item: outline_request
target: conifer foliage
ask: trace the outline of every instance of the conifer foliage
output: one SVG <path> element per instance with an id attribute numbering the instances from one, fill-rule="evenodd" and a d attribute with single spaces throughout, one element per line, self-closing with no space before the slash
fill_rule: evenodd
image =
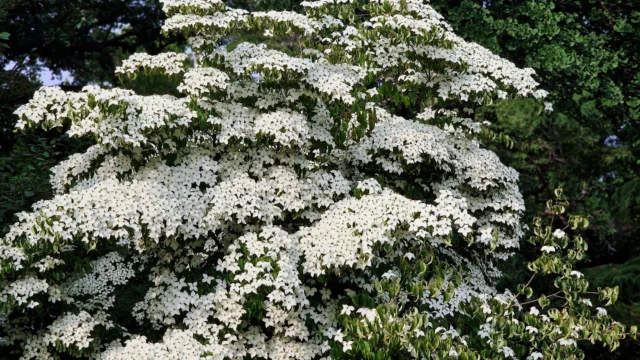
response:
<path id="1" fill-rule="evenodd" d="M 547 92 L 538 88 L 531 69 L 523 69 L 455 35 L 439 14 L 419 0 L 381 1 L 323 0 L 303 3 L 304 13 L 282 11 L 254 12 L 232 9 L 217 0 L 164 0 L 165 31 L 186 34 L 195 56 L 192 65 L 185 54 L 133 55 L 115 71 L 124 77 L 150 71 L 181 78 L 180 97 L 165 95 L 142 96 L 125 89 L 88 86 L 77 94 L 46 86 L 17 111 L 19 129 L 65 127 L 69 136 L 92 136 L 97 144 L 52 168 L 51 182 L 58 195 L 35 205 L 32 213 L 21 213 L 0 246 L 0 343 L 5 351 L 23 359 L 56 359 L 71 356 L 104 359 L 381 359 L 578 358 L 580 340 L 601 341 L 615 349 L 620 339 L 632 333 L 592 303 L 616 301 L 617 289 L 592 290 L 571 264 L 583 257 L 586 245 L 579 237 L 566 234 L 587 224 L 574 216 L 568 229 L 553 229 L 536 221 L 532 242 L 541 248 L 541 257 L 528 265 L 534 276 L 551 276 L 558 291 L 543 296 L 524 283 L 512 292 L 497 293 L 494 283 L 501 275 L 495 264 L 517 251 L 524 231 L 520 219 L 525 206 L 516 184 L 518 174 L 481 145 L 482 123 L 475 122 L 473 112 L 499 98 L 532 97 L 542 102 Z M 232 49 L 219 46 L 221 38 L 238 31 L 258 31 L 265 36 L 296 36 L 300 51 L 291 55 L 260 44 L 242 43 Z M 547 210 L 555 215 L 564 211 L 561 193 Z"/>

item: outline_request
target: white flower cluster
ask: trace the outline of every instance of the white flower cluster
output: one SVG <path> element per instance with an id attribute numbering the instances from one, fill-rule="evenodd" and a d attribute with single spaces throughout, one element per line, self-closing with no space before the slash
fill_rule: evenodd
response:
<path id="1" fill-rule="evenodd" d="M 309 228 L 304 228 L 298 233 L 300 246 L 306 255 L 303 264 L 304 271 L 315 276 L 325 273 L 325 268 L 332 268 L 351 267 L 365 269 L 371 266 L 371 262 L 374 255 L 374 245 L 388 243 L 392 244 L 398 240 L 393 236 L 396 229 L 404 224 L 408 224 L 408 230 L 416 237 L 430 237 L 426 229 L 431 219 L 436 222 L 433 206 L 417 201 L 413 201 L 385 189 L 380 195 L 370 195 L 360 199 L 352 198 L 336 203 L 319 221 Z M 441 229 L 433 231 L 447 234 L 451 231 Z M 319 243 L 317 239 L 325 239 Z M 409 237 L 408 233 L 402 236 Z"/>
<path id="2" fill-rule="evenodd" d="M 453 33 L 451 27 L 432 9 L 415 1 L 408 1 L 406 5 L 399 1 L 384 1 L 399 10 L 408 5 L 410 13 L 374 17 L 364 24 L 372 30 L 381 34 L 390 31 L 407 36 L 422 36 L 426 41 L 413 44 L 402 43 L 398 44 L 383 36 L 372 41 L 362 40 L 363 46 L 371 47 L 374 63 L 381 68 L 385 69 L 397 67 L 401 65 L 405 67 L 404 73 L 398 79 L 408 83 L 418 83 L 435 89 L 443 100 L 453 97 L 465 101 L 472 99 L 482 104 L 482 94 L 506 94 L 503 89 L 512 88 L 520 96 L 532 95 L 537 98 L 544 98 L 547 93 L 536 89 L 538 84 L 533 78 L 534 72 L 532 68 L 520 69 L 511 62 L 492 53 L 478 44 L 470 43 Z M 448 69 L 443 73 L 436 73 L 429 68 L 425 68 L 421 59 L 433 61 L 438 60 L 448 63 L 448 67 L 456 68 L 463 64 L 465 65 L 464 72 Z M 442 37 L 451 42 L 452 48 L 433 46 L 429 39 Z M 355 48 L 349 44 L 343 48 L 350 53 Z"/>
<path id="3" fill-rule="evenodd" d="M 253 18 L 258 19 L 268 19 L 278 23 L 291 23 L 295 27 L 303 30 L 305 35 L 310 35 L 316 32 L 317 29 L 321 27 L 320 23 L 302 14 L 288 11 L 271 11 L 267 12 L 256 12 L 252 13 Z"/>
<path id="4" fill-rule="evenodd" d="M 68 313 L 63 315 L 55 320 L 48 328 L 48 332 L 45 341 L 48 343 L 55 343 L 59 341 L 66 346 L 74 346 L 80 349 L 87 348 L 92 340 L 91 333 L 95 326 L 101 323 L 92 317 L 89 313 L 83 311 L 78 314 Z"/>
<path id="5" fill-rule="evenodd" d="M 13 339 L 22 338 L 25 343 L 22 359 L 55 359 L 55 352 L 50 349 L 63 346 L 67 348 L 72 348 L 79 351 L 88 350 L 94 340 L 92 333 L 97 326 L 101 326 L 107 328 L 113 327 L 113 324 L 107 320 L 105 313 L 100 313 L 93 316 L 85 311 L 81 311 L 77 314 L 68 312 L 63 314 L 54 320 L 52 324 L 48 326 L 46 330 L 36 334 L 15 334 Z"/>
<path id="6" fill-rule="evenodd" d="M 41 87 L 27 104 L 21 106 L 14 112 L 19 118 L 15 128 L 24 129 L 29 123 L 42 124 L 52 124 L 52 126 L 59 126 L 60 118 L 66 118 L 68 113 L 68 104 L 70 101 L 74 103 L 79 99 L 74 98 L 83 96 L 81 95 L 74 96 L 65 92 L 58 87 Z M 74 97 L 69 100 L 69 96 Z"/>
<path id="7" fill-rule="evenodd" d="M 206 13 L 221 9 L 224 5 L 224 2 L 220 0 L 160 0 L 163 6 L 163 11 L 168 14 L 171 14 L 187 10 L 193 11 L 204 12 Z"/>
<path id="8" fill-rule="evenodd" d="M 185 1 L 164 1 L 164 8 L 171 8 L 170 16 L 162 27 L 165 32 L 180 31 L 195 37 L 206 38 L 212 34 L 216 36 L 222 36 L 230 33 L 233 29 L 242 28 L 256 29 L 266 28 L 265 35 L 273 35 L 275 31 L 284 33 L 299 32 L 306 36 L 312 36 L 325 29 L 333 28 L 342 25 L 341 21 L 331 16 L 322 16 L 314 18 L 307 15 L 289 11 L 248 12 L 244 10 L 227 8 L 223 10 L 222 4 L 202 4 L 202 0 L 196 6 L 190 7 L 184 5 Z"/>
<path id="9" fill-rule="evenodd" d="M 202 33 L 208 33 L 222 35 L 229 33 L 232 28 L 242 26 L 248 21 L 247 11 L 235 9 L 228 9 L 227 11 L 221 12 L 216 12 L 211 15 L 198 15 L 186 13 L 187 14 L 179 13 L 174 15 L 166 20 L 162 28 L 166 32 L 176 31 L 195 34 Z"/>
<path id="10" fill-rule="evenodd" d="M 56 193 L 63 193 L 67 184 L 69 184 L 71 179 L 76 179 L 90 168 L 92 162 L 96 160 L 100 156 L 104 154 L 106 149 L 102 146 L 98 145 L 93 145 L 87 149 L 84 153 L 79 153 L 71 155 L 68 159 L 55 166 L 51 170 L 50 182 Z M 122 166 L 117 169 L 123 170 Z"/>
<path id="11" fill-rule="evenodd" d="M 282 52 L 274 50 L 268 50 L 264 44 L 258 45 L 247 43 L 242 43 L 231 52 L 221 51 L 215 54 L 224 56 L 225 64 L 232 68 L 236 74 L 243 75 L 255 73 L 268 73 L 285 74 L 299 78 L 305 84 L 307 89 L 317 91 L 335 100 L 341 100 L 351 105 L 355 99 L 351 93 L 352 88 L 363 79 L 367 72 L 359 66 L 344 64 L 332 64 L 321 58 L 315 61 L 303 58 L 292 57 Z"/>
<path id="12" fill-rule="evenodd" d="M 347 4 L 352 3 L 355 1 L 353 0 L 319 0 L 317 1 L 305 1 L 301 3 L 302 6 L 306 8 L 314 8 L 323 7 L 328 5 L 343 4 Z"/>
<path id="13" fill-rule="evenodd" d="M 105 310 L 113 306 L 115 299 L 113 293 L 117 285 L 124 285 L 136 274 L 131 263 L 125 263 L 123 257 L 113 251 L 93 262 L 92 272 L 86 275 L 73 280 L 64 285 L 64 290 L 65 296 L 70 298 L 79 297 L 83 298 L 80 306 L 84 308 L 91 309 L 95 307 Z"/>
<path id="14" fill-rule="evenodd" d="M 155 55 L 149 55 L 145 53 L 136 53 L 132 55 L 127 59 L 123 61 L 122 65 L 116 68 L 115 72 L 119 74 L 131 74 L 136 72 L 141 68 L 148 70 L 160 70 L 169 75 L 177 74 L 183 72 L 185 67 L 185 62 L 188 58 L 188 55 L 181 53 L 168 52 Z"/>
<path id="15" fill-rule="evenodd" d="M 48 283 L 44 280 L 31 277 L 27 277 L 11 283 L 0 291 L 0 302 L 5 303 L 8 301 L 15 301 L 18 305 L 27 304 L 28 307 L 34 307 L 38 305 L 38 303 L 28 299 L 39 293 L 47 292 L 49 287 Z"/>
<path id="16" fill-rule="evenodd" d="M 37 91 L 33 100 L 17 109 L 16 113 L 31 124 L 40 124 L 60 127 L 65 121 L 71 121 L 71 126 L 67 132 L 69 136 L 93 135 L 98 138 L 98 143 L 107 148 L 137 147 L 146 144 L 153 146 L 159 152 L 166 148 L 175 149 L 175 141 L 186 138 L 185 128 L 197 117 L 196 113 L 187 107 L 188 100 L 176 98 L 168 95 L 146 96 L 139 96 L 128 90 L 117 89 L 102 89 L 95 86 L 85 86 L 82 93 L 66 93 L 58 88 L 44 87 Z M 54 111 L 54 115 L 44 115 L 40 113 Z M 93 148 L 94 156 L 101 149 Z M 41 97 L 50 94 L 48 100 Z M 105 105 L 96 107 L 95 102 Z M 19 123 L 17 127 L 23 127 L 24 123 Z M 149 136 L 153 132 L 157 136 Z M 56 189 L 61 185 L 56 184 Z"/>
<path id="17" fill-rule="evenodd" d="M 52 256 L 48 256 L 35 263 L 34 265 L 38 270 L 38 271 L 42 273 L 52 269 L 59 265 L 61 265 L 65 263 L 63 260 L 51 257 Z"/>
<path id="18" fill-rule="evenodd" d="M 306 15 L 288 12 L 249 13 L 227 7 L 218 0 L 163 0 L 164 9 L 170 16 L 163 29 L 187 32 L 197 54 L 195 65 L 187 70 L 185 54 L 134 55 L 117 70 L 121 73 L 158 69 L 168 75 L 184 73 L 178 89 L 188 96 L 178 98 L 166 95 L 140 96 L 129 90 L 86 87 L 80 94 L 44 86 L 29 103 L 17 109 L 18 126 L 66 126 L 69 136 L 93 135 L 97 144 L 53 167 L 51 181 L 58 195 L 35 204 L 31 213 L 21 213 L 0 246 L 1 269 L 12 277 L 0 291 L 0 303 L 51 309 L 51 321 L 43 327 L 23 312 L 11 311 L 0 324 L 26 359 L 51 357 L 69 347 L 100 359 L 194 359 L 205 358 L 326 359 L 336 343 L 345 352 L 353 351 L 356 343 L 341 321 L 353 316 L 374 335 L 383 320 L 400 324 L 419 317 L 421 324 L 412 334 L 419 338 L 432 334 L 447 343 L 446 353 L 459 354 L 454 345 L 466 343 L 449 320 L 473 299 L 497 296 L 493 284 L 500 275 L 492 261 L 508 257 L 523 236 L 519 218 L 525 206 L 517 186 L 517 173 L 503 164 L 475 138 L 482 125 L 474 121 L 470 101 L 510 94 L 541 96 L 530 70 L 522 70 L 482 48 L 459 39 L 432 8 L 418 0 L 359 3 L 348 0 L 305 2 Z M 275 34 L 296 31 L 310 39 L 300 57 L 242 42 L 232 50 L 207 48 L 239 26 Z M 118 290 L 133 282 L 145 290 L 135 300 L 131 316 L 149 333 L 131 334 L 110 314 L 119 304 Z M 83 246 L 99 252 L 87 274 L 62 274 Z M 403 280 L 406 269 L 429 265 L 423 287 L 409 289 Z M 391 305 L 422 310 L 382 316 L 376 306 Z M 338 16 L 341 10 L 371 13 L 365 22 L 358 16 Z M 433 95 L 430 107 L 411 97 L 412 93 Z M 429 69 L 434 60 L 448 63 L 443 74 Z M 98 329 L 113 329 L 116 324 L 121 334 L 102 338 Z M 407 34 L 416 40 L 400 46 L 398 39 Z M 373 303 L 355 305 L 359 296 L 367 296 Z M 398 113 L 398 102 L 404 102 L 411 111 Z M 513 351 L 505 346 L 501 353 L 510 357 Z M 64 311 L 51 307 L 53 303 L 64 304 Z"/>
<path id="19" fill-rule="evenodd" d="M 355 164 L 375 162 L 381 165 L 385 171 L 396 173 L 404 172 L 399 154 L 403 155 L 402 160 L 409 166 L 423 161 L 423 157 L 427 157 L 449 170 L 448 163 L 452 162 L 456 151 L 451 140 L 447 139 L 447 134 L 439 128 L 394 116 L 390 120 L 380 123 L 375 128 L 370 135 L 366 137 L 359 143 L 352 146 L 350 156 Z M 374 156 L 381 152 L 386 156 L 376 157 L 374 162 Z M 379 114 L 386 111 L 377 108 Z"/>
<path id="20" fill-rule="evenodd" d="M 198 97 L 204 94 L 218 90 L 225 90 L 228 84 L 229 78 L 227 74 L 217 69 L 200 67 L 201 68 L 194 68 L 189 70 L 185 73 L 183 83 L 178 86 L 178 90 L 187 94 Z"/>

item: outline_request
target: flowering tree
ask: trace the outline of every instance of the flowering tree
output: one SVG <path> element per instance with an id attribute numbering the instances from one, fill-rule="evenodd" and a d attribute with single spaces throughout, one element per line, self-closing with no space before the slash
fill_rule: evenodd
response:
<path id="1" fill-rule="evenodd" d="M 231 9 L 216 0 L 164 0 L 165 31 L 186 33 L 197 59 L 190 67 L 185 54 L 133 55 L 116 72 L 131 77 L 140 71 L 154 71 L 183 78 L 179 89 L 185 97 L 135 95 L 132 91 L 88 86 L 79 94 L 52 87 L 41 88 L 30 102 L 17 110 L 18 128 L 66 126 L 69 136 L 93 136 L 97 144 L 52 168 L 51 181 L 58 195 L 35 205 L 33 213 L 21 213 L 0 246 L 0 346 L 21 359 L 54 359 L 72 356 L 105 359 L 250 359 L 578 358 L 577 340 L 602 341 L 613 348 L 628 331 L 599 308 L 593 312 L 591 296 L 615 302 L 616 288 L 588 292 L 588 284 L 570 265 L 583 257 L 586 244 L 580 239 L 536 222 L 532 242 L 541 246 L 542 257 L 528 265 L 534 276 L 551 276 L 558 291 L 547 296 L 533 292 L 530 281 L 512 292 L 497 293 L 494 282 L 502 275 L 495 265 L 518 249 L 523 232 L 519 218 L 524 206 L 516 184 L 517 174 L 482 146 L 483 125 L 472 119 L 475 108 L 490 105 L 493 98 L 542 97 L 530 69 L 521 69 L 481 47 L 458 38 L 438 14 L 420 1 L 318 1 L 302 3 L 306 12 L 248 12 Z M 219 39 L 239 29 L 262 31 L 267 36 L 298 36 L 301 48 L 296 56 L 244 42 L 230 51 L 218 46 Z M 551 214 L 564 212 L 560 194 L 548 207 Z M 570 217 L 572 230 L 586 225 L 582 218 Z"/>

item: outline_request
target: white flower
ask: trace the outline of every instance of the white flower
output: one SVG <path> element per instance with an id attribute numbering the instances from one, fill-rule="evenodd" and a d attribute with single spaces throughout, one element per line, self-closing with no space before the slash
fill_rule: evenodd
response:
<path id="1" fill-rule="evenodd" d="M 552 253 L 556 251 L 555 247 L 551 246 L 542 246 L 541 249 L 542 252 L 548 253 Z"/>
<path id="2" fill-rule="evenodd" d="M 586 305 L 591 307 L 592 305 L 593 307 L 591 300 L 589 299 L 584 298 L 580 299 L 580 301 L 581 302 Z"/>
<path id="3" fill-rule="evenodd" d="M 543 354 L 539 352 L 535 351 L 534 350 L 527 358 L 527 360 L 534 360 L 543 359 Z"/>
<path id="4" fill-rule="evenodd" d="M 156 55 L 149 55 L 145 53 L 133 53 L 128 59 L 124 60 L 121 66 L 116 69 L 115 73 L 133 73 L 137 71 L 141 68 L 152 69 L 160 69 L 169 75 L 175 74 L 184 71 L 184 62 L 189 57 L 185 54 L 171 52 L 167 52 Z"/>
<path id="5" fill-rule="evenodd" d="M 559 239 L 563 238 L 567 235 L 566 234 L 563 230 L 559 229 L 557 229 L 553 232 L 552 236 Z"/>
<path id="6" fill-rule="evenodd" d="M 344 305 L 343 306 L 341 313 L 341 314 L 346 315 L 351 315 L 351 313 L 356 309 L 352 306 Z"/>
<path id="7" fill-rule="evenodd" d="M 535 306 L 530 308 L 529 313 L 536 316 L 540 313 L 538 309 Z"/>
<path id="8" fill-rule="evenodd" d="M 584 276 L 581 272 L 573 270 L 570 274 L 572 276 L 576 276 L 574 277 L 580 278 Z"/>
<path id="9" fill-rule="evenodd" d="M 606 316 L 607 314 L 607 310 L 601 307 L 597 307 L 596 310 L 597 310 L 597 314 L 599 315 Z"/>
<path id="10" fill-rule="evenodd" d="M 343 351 L 346 352 L 349 350 L 353 349 L 352 348 L 353 341 L 345 341 L 341 344 L 343 344 Z"/>
<path id="11" fill-rule="evenodd" d="M 575 340 L 573 339 L 562 338 L 558 340 L 558 344 L 559 344 L 562 346 L 577 346 L 577 344 Z"/>
<path id="12" fill-rule="evenodd" d="M 364 324 L 365 320 L 371 323 L 372 323 L 378 318 L 378 314 L 376 310 L 375 309 L 361 308 L 355 311 L 359 314 L 365 318 L 362 321 Z"/>
<path id="13" fill-rule="evenodd" d="M 499 353 L 503 353 L 505 358 L 511 357 L 515 357 L 515 353 L 510 347 L 504 346 L 498 350 Z"/>
<path id="14" fill-rule="evenodd" d="M 481 306 L 481 308 L 483 312 L 483 314 L 491 314 L 492 312 L 490 307 L 487 303 L 483 303 Z"/>

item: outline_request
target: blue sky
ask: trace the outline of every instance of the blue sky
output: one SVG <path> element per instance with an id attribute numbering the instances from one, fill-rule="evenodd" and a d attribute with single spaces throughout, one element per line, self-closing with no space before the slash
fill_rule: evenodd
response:
<path id="1" fill-rule="evenodd" d="M 72 81 L 73 79 L 68 71 L 62 71 L 61 76 L 56 76 L 46 67 L 41 70 L 39 75 L 41 80 L 44 85 L 49 86 L 59 85 L 65 82 L 65 80 Z"/>
<path id="2" fill-rule="evenodd" d="M 50 69 L 46 68 L 47 67 L 43 67 L 39 73 L 40 80 L 42 81 L 43 85 L 50 86 L 60 85 L 61 84 L 68 80 L 69 82 L 73 81 L 73 78 L 68 71 L 62 71 L 60 76 L 55 76 Z M 8 62 L 4 68 L 4 70 L 10 70 L 14 68 L 16 62 Z"/>

